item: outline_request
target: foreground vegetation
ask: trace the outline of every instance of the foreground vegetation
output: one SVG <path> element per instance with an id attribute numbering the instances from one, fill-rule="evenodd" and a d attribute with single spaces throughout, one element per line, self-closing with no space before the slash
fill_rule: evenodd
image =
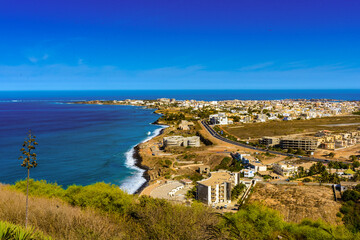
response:
<path id="1" fill-rule="evenodd" d="M 31 198 L 29 209 L 29 225 L 55 239 L 277 239 L 281 238 L 286 239 L 359 239 L 359 235 L 342 226 L 335 227 L 319 221 L 305 220 L 299 224 L 284 222 L 279 213 L 256 203 L 245 205 L 235 214 L 229 213 L 222 215 L 216 213 L 211 209 L 195 202 L 191 207 L 171 203 L 165 200 L 129 195 L 120 190 L 117 186 L 101 183 L 85 186 L 70 186 L 66 190 L 55 184 L 50 184 L 43 181 L 31 181 L 29 191 Z M 24 208 L 26 183 L 21 181 L 11 186 L 0 186 L 0 220 L 20 225 L 24 225 L 25 206 Z"/>
<path id="2" fill-rule="evenodd" d="M 0 221 L 0 239 L 3 240 L 11 240 L 15 239 L 24 240 L 51 240 L 51 238 L 50 237 L 46 237 L 40 232 L 33 229 L 25 229 L 20 226 L 6 222 Z"/>

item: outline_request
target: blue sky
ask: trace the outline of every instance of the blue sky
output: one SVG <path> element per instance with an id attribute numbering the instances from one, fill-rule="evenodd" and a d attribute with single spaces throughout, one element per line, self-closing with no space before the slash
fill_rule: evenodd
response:
<path id="1" fill-rule="evenodd" d="M 172 1 L 148 0 L 68 0 L 58 1 L 38 0 L 26 1 L 2 1 L 0 11 L 0 90 L 56 90 L 99 89 L 315 89 L 360 88 L 360 1 L 356 0 L 220 0 L 176 0 Z"/>

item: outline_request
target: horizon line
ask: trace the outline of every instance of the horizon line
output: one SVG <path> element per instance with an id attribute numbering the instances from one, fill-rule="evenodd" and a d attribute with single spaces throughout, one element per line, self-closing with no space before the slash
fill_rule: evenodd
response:
<path id="1" fill-rule="evenodd" d="M 24 90 L 26 89 L 18 90 L 10 89 L 4 90 L 0 90 L 0 92 L 13 92 L 18 91 L 16 92 L 35 91 L 236 91 L 240 90 L 249 91 L 255 91 L 253 90 L 260 91 L 258 90 L 265 91 L 270 91 L 279 90 L 283 91 L 290 90 L 301 90 L 299 91 L 308 90 L 355 90 L 360 90 L 360 88 L 340 88 L 342 89 L 336 88 L 320 88 L 322 89 L 316 88 L 311 89 L 309 88 L 300 89 L 298 88 L 292 88 L 284 89 L 286 88 L 262 89 L 256 89 L 250 88 L 248 89 L 58 89 L 60 90 L 54 89 L 34 89 Z"/>

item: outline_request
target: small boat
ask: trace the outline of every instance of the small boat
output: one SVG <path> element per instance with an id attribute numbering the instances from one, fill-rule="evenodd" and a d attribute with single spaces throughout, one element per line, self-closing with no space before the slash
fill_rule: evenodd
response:
<path id="1" fill-rule="evenodd" d="M 151 135 L 151 134 L 150 130 L 147 134 L 147 135 Z"/>

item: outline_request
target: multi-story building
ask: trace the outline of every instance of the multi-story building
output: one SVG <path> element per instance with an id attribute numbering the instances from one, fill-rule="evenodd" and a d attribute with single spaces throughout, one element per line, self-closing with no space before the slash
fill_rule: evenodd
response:
<path id="1" fill-rule="evenodd" d="M 197 182 L 197 199 L 209 205 L 220 203 L 231 203 L 231 191 L 233 187 L 239 183 L 240 177 L 239 173 L 234 173 L 226 171 L 219 171 L 217 172 L 211 172 L 209 179 L 202 180 Z"/>
<path id="2" fill-rule="evenodd" d="M 211 124 L 216 125 L 227 125 L 228 123 L 228 119 L 225 113 L 217 113 L 219 114 L 214 114 L 209 116 L 209 121 L 210 119 Z"/>
<path id="3" fill-rule="evenodd" d="M 280 139 L 276 137 L 263 137 L 263 138 L 259 140 L 259 143 L 268 147 L 270 147 L 275 146 L 280 144 Z"/>
<path id="4" fill-rule="evenodd" d="M 284 149 L 302 149 L 306 151 L 315 151 L 318 145 L 318 141 L 314 138 L 292 138 L 288 137 L 290 138 L 284 138 L 280 140 L 280 147 Z"/>
<path id="5" fill-rule="evenodd" d="M 168 147 L 180 146 L 187 147 L 187 146 L 194 147 L 200 147 L 200 137 L 198 136 L 187 137 L 179 136 L 171 136 L 167 137 L 164 137 L 163 140 L 163 146 Z"/>

